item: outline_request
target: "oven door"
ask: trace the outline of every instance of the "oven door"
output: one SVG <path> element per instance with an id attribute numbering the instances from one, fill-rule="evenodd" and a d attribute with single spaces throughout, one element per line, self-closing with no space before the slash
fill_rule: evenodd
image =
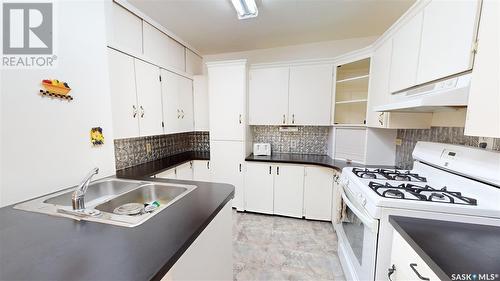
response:
<path id="1" fill-rule="evenodd" d="M 347 279 L 358 280 L 374 280 L 377 242 L 378 235 L 379 221 L 368 214 L 365 208 L 359 205 L 347 188 L 344 188 L 342 198 L 346 205 L 346 218 L 340 223 L 334 226 L 338 236 L 339 246 L 339 254 Z"/>

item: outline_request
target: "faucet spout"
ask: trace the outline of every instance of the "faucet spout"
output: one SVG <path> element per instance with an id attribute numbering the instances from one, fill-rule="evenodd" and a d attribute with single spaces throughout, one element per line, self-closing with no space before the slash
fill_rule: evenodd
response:
<path id="1" fill-rule="evenodd" d="M 85 209 L 85 195 L 87 191 L 89 183 L 94 175 L 98 174 L 99 170 L 100 169 L 96 167 L 91 170 L 88 174 L 76 188 L 72 195 L 72 204 L 73 210 L 81 210 Z"/>

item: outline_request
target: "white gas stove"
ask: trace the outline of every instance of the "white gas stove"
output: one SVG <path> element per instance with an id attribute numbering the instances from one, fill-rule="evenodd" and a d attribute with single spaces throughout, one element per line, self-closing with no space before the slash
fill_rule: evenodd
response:
<path id="1" fill-rule="evenodd" d="M 500 225 L 500 153 L 481 149 L 455 145 L 425 142 L 418 142 L 413 152 L 414 166 L 411 171 L 405 170 L 374 168 L 344 168 L 340 182 L 343 189 L 342 199 L 346 205 L 347 219 L 335 225 L 339 240 L 339 255 L 347 278 L 355 280 L 386 280 L 389 266 L 392 236 L 393 229 L 388 220 L 389 215 L 406 216 L 494 225 Z"/>

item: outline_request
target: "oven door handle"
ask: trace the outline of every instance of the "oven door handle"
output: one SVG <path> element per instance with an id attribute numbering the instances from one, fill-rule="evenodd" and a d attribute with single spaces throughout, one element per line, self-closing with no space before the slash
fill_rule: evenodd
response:
<path id="1" fill-rule="evenodd" d="M 342 192 L 342 198 L 343 200 L 346 204 L 352 211 L 373 233 L 377 233 L 377 220 L 372 218 L 365 212 L 358 209 L 353 202 L 349 200 L 349 199 L 344 192 Z"/>

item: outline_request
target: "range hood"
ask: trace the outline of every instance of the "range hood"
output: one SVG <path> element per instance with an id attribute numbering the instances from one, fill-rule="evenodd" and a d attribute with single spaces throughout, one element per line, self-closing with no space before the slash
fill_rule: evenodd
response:
<path id="1" fill-rule="evenodd" d="M 467 106 L 468 102 L 468 97 L 471 78 L 471 73 L 469 73 L 436 82 L 418 87 L 405 91 L 392 94 L 393 102 L 389 104 L 374 107 L 375 112 L 431 112 L 440 111 L 452 108 L 463 107 Z"/>

